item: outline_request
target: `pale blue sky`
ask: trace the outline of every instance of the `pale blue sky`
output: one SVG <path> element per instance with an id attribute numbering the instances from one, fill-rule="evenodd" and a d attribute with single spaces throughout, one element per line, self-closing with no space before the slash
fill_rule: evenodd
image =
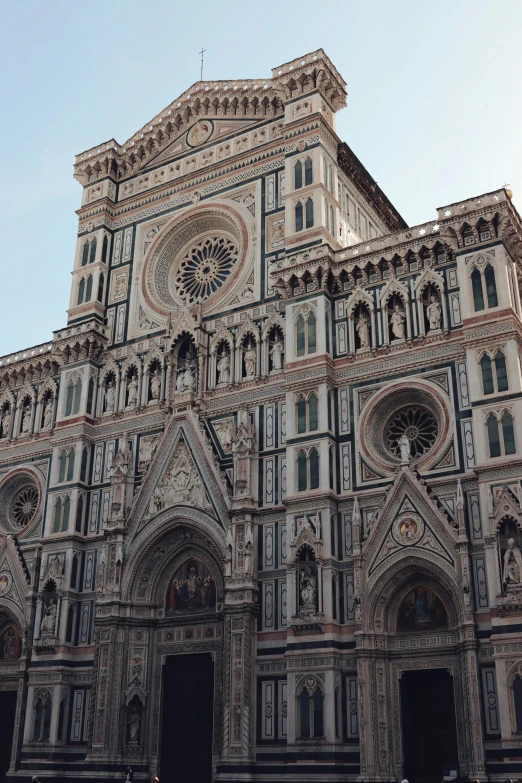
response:
<path id="1" fill-rule="evenodd" d="M 322 46 L 347 82 L 348 107 L 337 115 L 339 136 L 349 144 L 403 216 L 412 225 L 434 218 L 436 207 L 498 188 L 508 180 L 514 192 L 514 202 L 522 212 L 522 152 L 520 143 L 522 68 L 522 0 L 456 0 L 446 3 L 424 0 L 399 0 L 295 2 L 266 0 L 259 3 L 221 0 L 139 2 L 115 0 L 2 1 L 0 12 L 0 98 L 2 110 L 2 161 L 0 187 L 2 314 L 0 334 L 0 355 L 50 340 L 53 330 L 65 326 L 81 189 L 71 176 L 74 155 L 114 136 L 120 144 L 199 78 L 199 49 L 206 47 L 204 79 L 264 78 L 271 75 L 271 68 Z"/>

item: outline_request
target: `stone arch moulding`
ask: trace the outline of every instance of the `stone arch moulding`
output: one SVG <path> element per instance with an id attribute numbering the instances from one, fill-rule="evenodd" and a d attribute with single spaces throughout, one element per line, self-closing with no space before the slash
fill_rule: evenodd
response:
<path id="1" fill-rule="evenodd" d="M 170 313 L 200 304 L 206 313 L 222 309 L 228 302 L 245 285 L 252 268 L 252 254 L 255 248 L 254 236 L 255 222 L 251 213 L 236 202 L 221 199 L 202 203 L 183 210 L 164 226 L 148 247 L 139 282 L 139 298 L 145 311 L 153 313 L 162 324 L 167 323 Z M 182 264 L 189 253 L 204 240 L 215 235 L 223 238 L 230 252 L 230 263 L 225 266 L 217 264 L 221 271 L 219 278 L 202 263 Z M 203 294 L 203 282 L 212 280 L 217 286 L 209 296 Z M 214 248 L 212 252 L 213 264 L 217 262 L 218 249 Z M 183 282 L 181 294 L 180 283 L 183 277 Z"/>
<path id="2" fill-rule="evenodd" d="M 385 434 L 384 430 L 389 420 L 394 413 L 409 405 L 425 407 L 434 417 L 437 424 L 437 434 L 432 447 L 426 452 L 411 460 L 417 470 L 426 471 L 435 466 L 449 447 L 454 431 L 450 399 L 436 383 L 423 379 L 414 379 L 405 388 L 404 381 L 400 380 L 386 385 L 373 395 L 363 410 L 358 423 L 359 444 L 360 452 L 366 463 L 384 475 L 393 475 L 401 459 L 387 451 L 384 444 Z"/>

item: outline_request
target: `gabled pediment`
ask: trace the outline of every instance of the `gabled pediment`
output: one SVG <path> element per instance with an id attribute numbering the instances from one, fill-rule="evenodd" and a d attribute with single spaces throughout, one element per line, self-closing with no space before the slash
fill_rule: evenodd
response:
<path id="1" fill-rule="evenodd" d="M 12 611 L 18 618 L 22 625 L 24 621 L 25 605 L 25 598 L 29 589 L 28 580 L 28 570 L 22 565 L 23 557 L 18 551 L 11 535 L 0 538 L 0 608 L 4 606 Z"/>
<path id="2" fill-rule="evenodd" d="M 371 527 L 363 549 L 364 568 L 368 579 L 385 569 L 396 553 L 406 554 L 405 550 L 414 550 L 416 554 L 429 559 L 435 557 L 454 567 L 456 562 L 456 550 L 457 534 L 435 500 L 429 497 L 426 487 L 410 469 L 402 468 L 389 491 L 385 501 L 377 516 L 372 521 Z"/>
<path id="3" fill-rule="evenodd" d="M 171 508 L 186 506 L 200 509 L 216 519 L 223 528 L 226 524 L 230 502 L 228 496 L 225 481 L 213 457 L 210 445 L 202 433 L 192 412 L 187 412 L 183 418 L 171 420 L 157 448 L 140 491 L 131 510 L 127 527 L 133 537 L 157 516 Z"/>

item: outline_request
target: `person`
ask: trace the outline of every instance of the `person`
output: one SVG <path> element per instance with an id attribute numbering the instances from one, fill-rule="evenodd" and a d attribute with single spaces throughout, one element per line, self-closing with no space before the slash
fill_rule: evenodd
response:
<path id="1" fill-rule="evenodd" d="M 125 771 L 124 778 L 125 783 L 132 783 L 133 777 L 133 771 L 131 766 L 128 766 Z"/>

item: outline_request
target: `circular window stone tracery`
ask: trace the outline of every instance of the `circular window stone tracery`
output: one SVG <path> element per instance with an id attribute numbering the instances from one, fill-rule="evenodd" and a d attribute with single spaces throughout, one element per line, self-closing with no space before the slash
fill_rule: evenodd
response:
<path id="1" fill-rule="evenodd" d="M 175 281 L 176 293 L 188 305 L 200 303 L 214 294 L 226 281 L 239 257 L 239 253 L 236 243 L 226 236 L 215 236 L 206 239 L 193 246 L 178 266 Z"/>
<path id="2" fill-rule="evenodd" d="M 430 451 L 436 442 L 438 433 L 438 424 L 434 415 L 427 407 L 420 405 L 409 405 L 401 408 L 390 416 L 385 426 L 385 437 L 387 449 L 395 457 L 400 455 L 399 439 L 404 435 L 409 439 L 411 459 L 417 459 Z"/>
<path id="3" fill-rule="evenodd" d="M 11 515 L 12 520 L 19 529 L 23 529 L 33 520 L 38 509 L 39 501 L 39 492 L 35 485 L 28 485 L 20 489 L 14 497 L 12 502 Z"/>
<path id="4" fill-rule="evenodd" d="M 22 470 L 10 476 L 0 488 L 0 529 L 6 533 L 13 534 L 19 534 L 35 521 L 40 511 L 41 503 L 41 491 L 36 477 L 29 471 Z"/>

